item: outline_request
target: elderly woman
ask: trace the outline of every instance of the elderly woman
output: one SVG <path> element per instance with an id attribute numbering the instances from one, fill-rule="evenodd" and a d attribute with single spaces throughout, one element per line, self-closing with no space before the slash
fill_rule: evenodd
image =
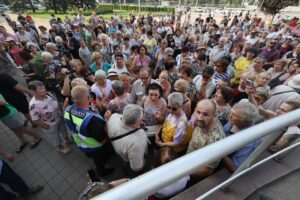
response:
<path id="1" fill-rule="evenodd" d="M 247 75 L 250 80 L 255 80 L 257 76 L 261 73 L 265 71 L 263 68 L 263 67 L 265 64 L 266 60 L 262 58 L 259 57 L 255 59 L 253 67 L 249 70 L 248 75 Z"/>
<path id="2" fill-rule="evenodd" d="M 92 85 L 91 90 L 91 91 L 95 93 L 100 104 L 100 110 L 105 110 L 107 106 L 110 99 L 112 99 L 112 82 L 108 79 L 106 79 L 106 73 L 102 70 L 97 70 L 95 74 L 95 83 Z"/>
<path id="3" fill-rule="evenodd" d="M 119 74 L 119 79 L 122 83 L 124 88 L 124 92 L 126 93 L 130 93 L 131 91 L 132 84 L 131 83 L 131 79 L 132 79 L 129 73 L 123 72 L 123 74 L 122 72 L 120 76 Z"/>
<path id="4" fill-rule="evenodd" d="M 189 85 L 188 93 L 187 95 L 192 102 L 196 93 L 196 87 L 195 83 L 194 83 L 192 78 L 193 72 L 192 66 L 190 65 L 184 64 L 180 66 L 179 71 L 179 78 L 188 81 Z"/>
<path id="5" fill-rule="evenodd" d="M 67 60 L 63 53 L 61 53 L 55 49 L 57 48 L 55 44 L 50 42 L 46 44 L 46 50 L 52 54 L 53 55 L 53 59 L 56 64 L 66 65 L 67 64 Z"/>
<path id="6" fill-rule="evenodd" d="M 191 102 L 187 95 L 189 84 L 186 80 L 182 79 L 180 79 L 176 81 L 174 87 L 174 91 L 181 93 L 183 96 L 183 104 L 182 108 L 188 119 L 190 118 L 192 113 L 191 108 Z"/>
<path id="7" fill-rule="evenodd" d="M 163 97 L 163 91 L 161 86 L 157 83 L 151 83 L 147 88 L 146 92 L 146 96 L 143 97 L 142 102 L 142 106 L 144 109 L 145 126 L 161 125 L 163 124 L 167 111 L 167 104 L 164 98 Z"/>
<path id="8" fill-rule="evenodd" d="M 215 71 L 215 72 L 213 76 L 213 80 L 215 84 L 217 84 L 219 80 L 230 79 L 231 79 L 230 75 L 227 72 L 227 70 L 229 63 L 226 59 L 221 59 L 217 61 L 216 60 L 215 69 L 214 67 Z"/>
<path id="9" fill-rule="evenodd" d="M 80 77 L 87 81 L 88 85 L 92 85 L 94 81 L 94 77 L 90 72 L 88 68 L 83 66 L 83 63 L 78 59 L 74 59 L 70 61 L 70 65 L 74 73 L 72 73 L 70 77 L 71 79 L 75 78 Z"/>
<path id="10" fill-rule="evenodd" d="M 100 52 L 103 57 L 103 61 L 111 64 L 111 58 L 113 54 L 112 46 L 110 45 L 109 41 L 109 37 L 105 34 L 101 33 L 103 34 L 98 35 L 99 40 L 101 41 L 101 45 Z"/>
<path id="11" fill-rule="evenodd" d="M 163 147 L 166 146 L 174 148 L 174 149 L 177 153 L 182 154 L 184 153 L 188 145 L 184 144 L 184 140 L 185 141 L 187 125 L 188 121 L 186 116 L 182 109 L 183 101 L 183 97 L 181 93 L 175 92 L 171 93 L 168 97 L 168 104 L 167 108 L 168 108 L 170 113 L 169 114 L 165 120 L 163 126 L 161 138 L 160 138 L 159 134 L 156 134 L 155 142 L 159 147 Z"/>
<path id="12" fill-rule="evenodd" d="M 67 136 L 67 130 L 61 116 L 61 112 L 59 106 L 59 104 L 55 98 L 51 96 L 46 94 L 45 85 L 40 81 L 31 81 L 28 86 L 30 90 L 34 92 L 34 95 L 29 104 L 29 108 L 31 117 L 34 123 L 35 124 L 42 128 L 44 133 L 47 140 L 56 147 L 59 152 L 66 154 L 70 152 L 70 149 L 66 146 L 63 145 L 65 141 L 62 136 Z"/>
<path id="13" fill-rule="evenodd" d="M 284 70 L 287 64 L 288 63 L 284 60 L 278 60 L 274 62 L 274 66 L 268 69 L 267 71 L 271 76 L 271 80 L 276 78 L 282 73 L 283 73 Z"/>
<path id="14" fill-rule="evenodd" d="M 117 113 L 121 114 L 123 113 L 123 109 L 129 104 L 132 104 L 133 101 L 131 96 L 129 93 L 125 93 L 124 86 L 122 82 L 118 80 L 116 80 L 112 82 L 112 91 L 115 96 L 115 98 L 110 101 L 107 107 L 107 109 L 111 111 L 111 113 Z"/>
<path id="15" fill-rule="evenodd" d="M 255 105 L 247 101 L 241 100 L 241 101 L 234 105 L 229 116 L 229 122 L 224 126 L 224 130 L 225 134 L 227 137 L 238 132 L 250 127 L 254 125 L 256 121 L 260 118 L 259 112 Z M 240 149 L 234 152 L 229 156 L 228 156 L 223 159 L 225 164 L 229 171 L 233 173 L 249 156 L 260 144 L 261 143 L 260 139 L 249 144 L 244 146 Z"/>
<path id="16" fill-rule="evenodd" d="M 92 58 L 93 62 L 89 67 L 91 71 L 93 74 L 98 70 L 100 69 L 106 72 L 107 75 L 109 69 L 111 68 L 111 64 L 109 64 L 105 62 L 103 62 L 103 58 L 101 54 L 98 52 L 93 52 L 92 54 Z"/>
<path id="17" fill-rule="evenodd" d="M 229 104 L 233 97 L 233 90 L 229 87 L 221 87 L 216 93 L 214 99 L 214 101 L 216 105 L 217 118 L 218 118 L 222 125 L 225 125 L 227 122 L 229 118 L 230 110 L 231 112 L 231 107 Z"/>
<path id="18" fill-rule="evenodd" d="M 255 87 L 259 87 L 266 88 L 269 92 L 270 88 L 268 85 L 269 82 L 271 77 L 269 73 L 265 72 L 263 72 L 259 74 L 258 75 L 255 80 L 254 85 Z"/>

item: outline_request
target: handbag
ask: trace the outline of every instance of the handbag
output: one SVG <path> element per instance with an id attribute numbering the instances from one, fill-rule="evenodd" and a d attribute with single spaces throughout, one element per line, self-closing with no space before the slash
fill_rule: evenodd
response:
<path id="1" fill-rule="evenodd" d="M 3 117 L 9 114 L 10 111 L 9 108 L 8 109 L 6 105 L 0 105 L 0 117 Z"/>

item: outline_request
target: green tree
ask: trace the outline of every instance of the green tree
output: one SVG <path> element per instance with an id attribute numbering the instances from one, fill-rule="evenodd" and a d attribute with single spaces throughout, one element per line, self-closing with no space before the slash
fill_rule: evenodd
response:
<path id="1" fill-rule="evenodd" d="M 66 13 L 68 6 L 67 0 L 44 0 L 44 3 L 47 10 L 52 9 L 53 9 L 55 13 Z"/>
<path id="2" fill-rule="evenodd" d="M 277 14 L 284 8 L 288 6 L 294 5 L 299 1 L 297 0 L 260 0 L 257 2 L 259 2 L 258 4 L 262 12 L 266 13 L 264 14 L 269 14 L 273 16 L 273 17 Z"/>

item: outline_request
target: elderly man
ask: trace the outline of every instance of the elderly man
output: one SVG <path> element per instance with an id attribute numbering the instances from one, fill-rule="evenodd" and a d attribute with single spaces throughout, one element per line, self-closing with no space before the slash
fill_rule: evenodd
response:
<path id="1" fill-rule="evenodd" d="M 76 86 L 72 89 L 71 93 L 74 103 L 74 105 L 67 107 L 64 113 L 64 119 L 66 123 L 68 128 L 72 131 L 72 135 L 75 142 L 81 151 L 85 153 L 88 157 L 92 158 L 96 167 L 96 171 L 98 176 L 102 177 L 108 175 L 112 173 L 114 169 L 112 168 L 105 168 L 105 163 L 108 155 L 107 148 L 108 150 L 107 136 L 105 130 L 105 120 L 101 116 L 94 112 L 89 109 L 89 92 L 86 86 Z"/>
<path id="2" fill-rule="evenodd" d="M 229 122 L 224 126 L 224 130 L 225 134 L 227 137 L 231 135 L 235 134 L 254 125 L 256 121 L 260 118 L 259 112 L 255 105 L 254 105 L 246 100 L 242 100 L 233 106 L 233 107 L 229 116 Z M 234 152 L 230 155 L 224 158 L 223 160 L 225 165 L 228 169 L 229 171 L 233 173 L 249 156 L 260 144 L 261 143 L 260 139 L 246 145 L 240 149 Z"/>
<path id="3" fill-rule="evenodd" d="M 124 109 L 122 115 L 116 113 L 112 115 L 109 119 L 107 123 L 108 129 L 108 135 L 116 152 L 122 159 L 122 166 L 126 174 L 130 177 L 134 177 L 140 174 L 143 170 L 146 162 L 144 157 L 147 151 L 147 144 L 148 140 L 147 136 L 145 132 L 141 127 L 143 116 L 143 109 L 138 105 L 132 104 L 128 104 Z"/>
<path id="4" fill-rule="evenodd" d="M 145 96 L 146 90 L 146 89 L 150 83 L 154 83 L 156 81 L 152 79 L 151 78 L 151 69 L 147 68 L 141 68 L 139 74 L 139 79 L 134 82 L 132 86 L 131 94 L 133 99 L 136 104 L 141 105 L 141 101 L 144 96 Z"/>
<path id="5" fill-rule="evenodd" d="M 216 117 L 216 106 L 213 101 L 208 99 L 204 99 L 204 100 L 199 101 L 195 109 L 194 115 L 195 119 L 195 128 L 193 132 L 193 135 L 188 148 L 187 153 L 190 153 L 201 148 L 224 138 L 224 134 L 222 126 Z M 214 169 L 218 166 L 219 160 L 215 162 L 203 167 L 199 169 L 191 175 L 197 179 L 206 177 L 213 173 Z"/>
<path id="6" fill-rule="evenodd" d="M 210 55 L 210 61 L 211 65 L 213 65 L 220 59 L 229 55 L 229 49 L 226 48 L 228 47 L 225 47 L 226 38 L 225 37 L 221 37 L 219 40 L 219 42 L 217 46 L 213 47 L 213 48 Z"/>

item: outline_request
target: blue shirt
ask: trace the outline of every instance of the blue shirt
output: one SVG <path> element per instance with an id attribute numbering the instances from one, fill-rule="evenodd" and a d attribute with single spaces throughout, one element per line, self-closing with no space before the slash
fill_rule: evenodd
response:
<path id="1" fill-rule="evenodd" d="M 234 152 L 229 156 L 232 160 L 234 166 L 237 168 L 244 162 L 255 149 L 260 145 L 261 141 L 260 139 L 257 140 L 251 143 L 246 145 L 240 149 Z M 225 136 L 227 137 L 235 133 L 231 132 L 232 125 L 229 121 L 226 125 L 225 123 L 224 130 Z"/>
<path id="2" fill-rule="evenodd" d="M 3 166 L 3 162 L 1 158 L 0 159 L 0 174 L 1 176 Z"/>

